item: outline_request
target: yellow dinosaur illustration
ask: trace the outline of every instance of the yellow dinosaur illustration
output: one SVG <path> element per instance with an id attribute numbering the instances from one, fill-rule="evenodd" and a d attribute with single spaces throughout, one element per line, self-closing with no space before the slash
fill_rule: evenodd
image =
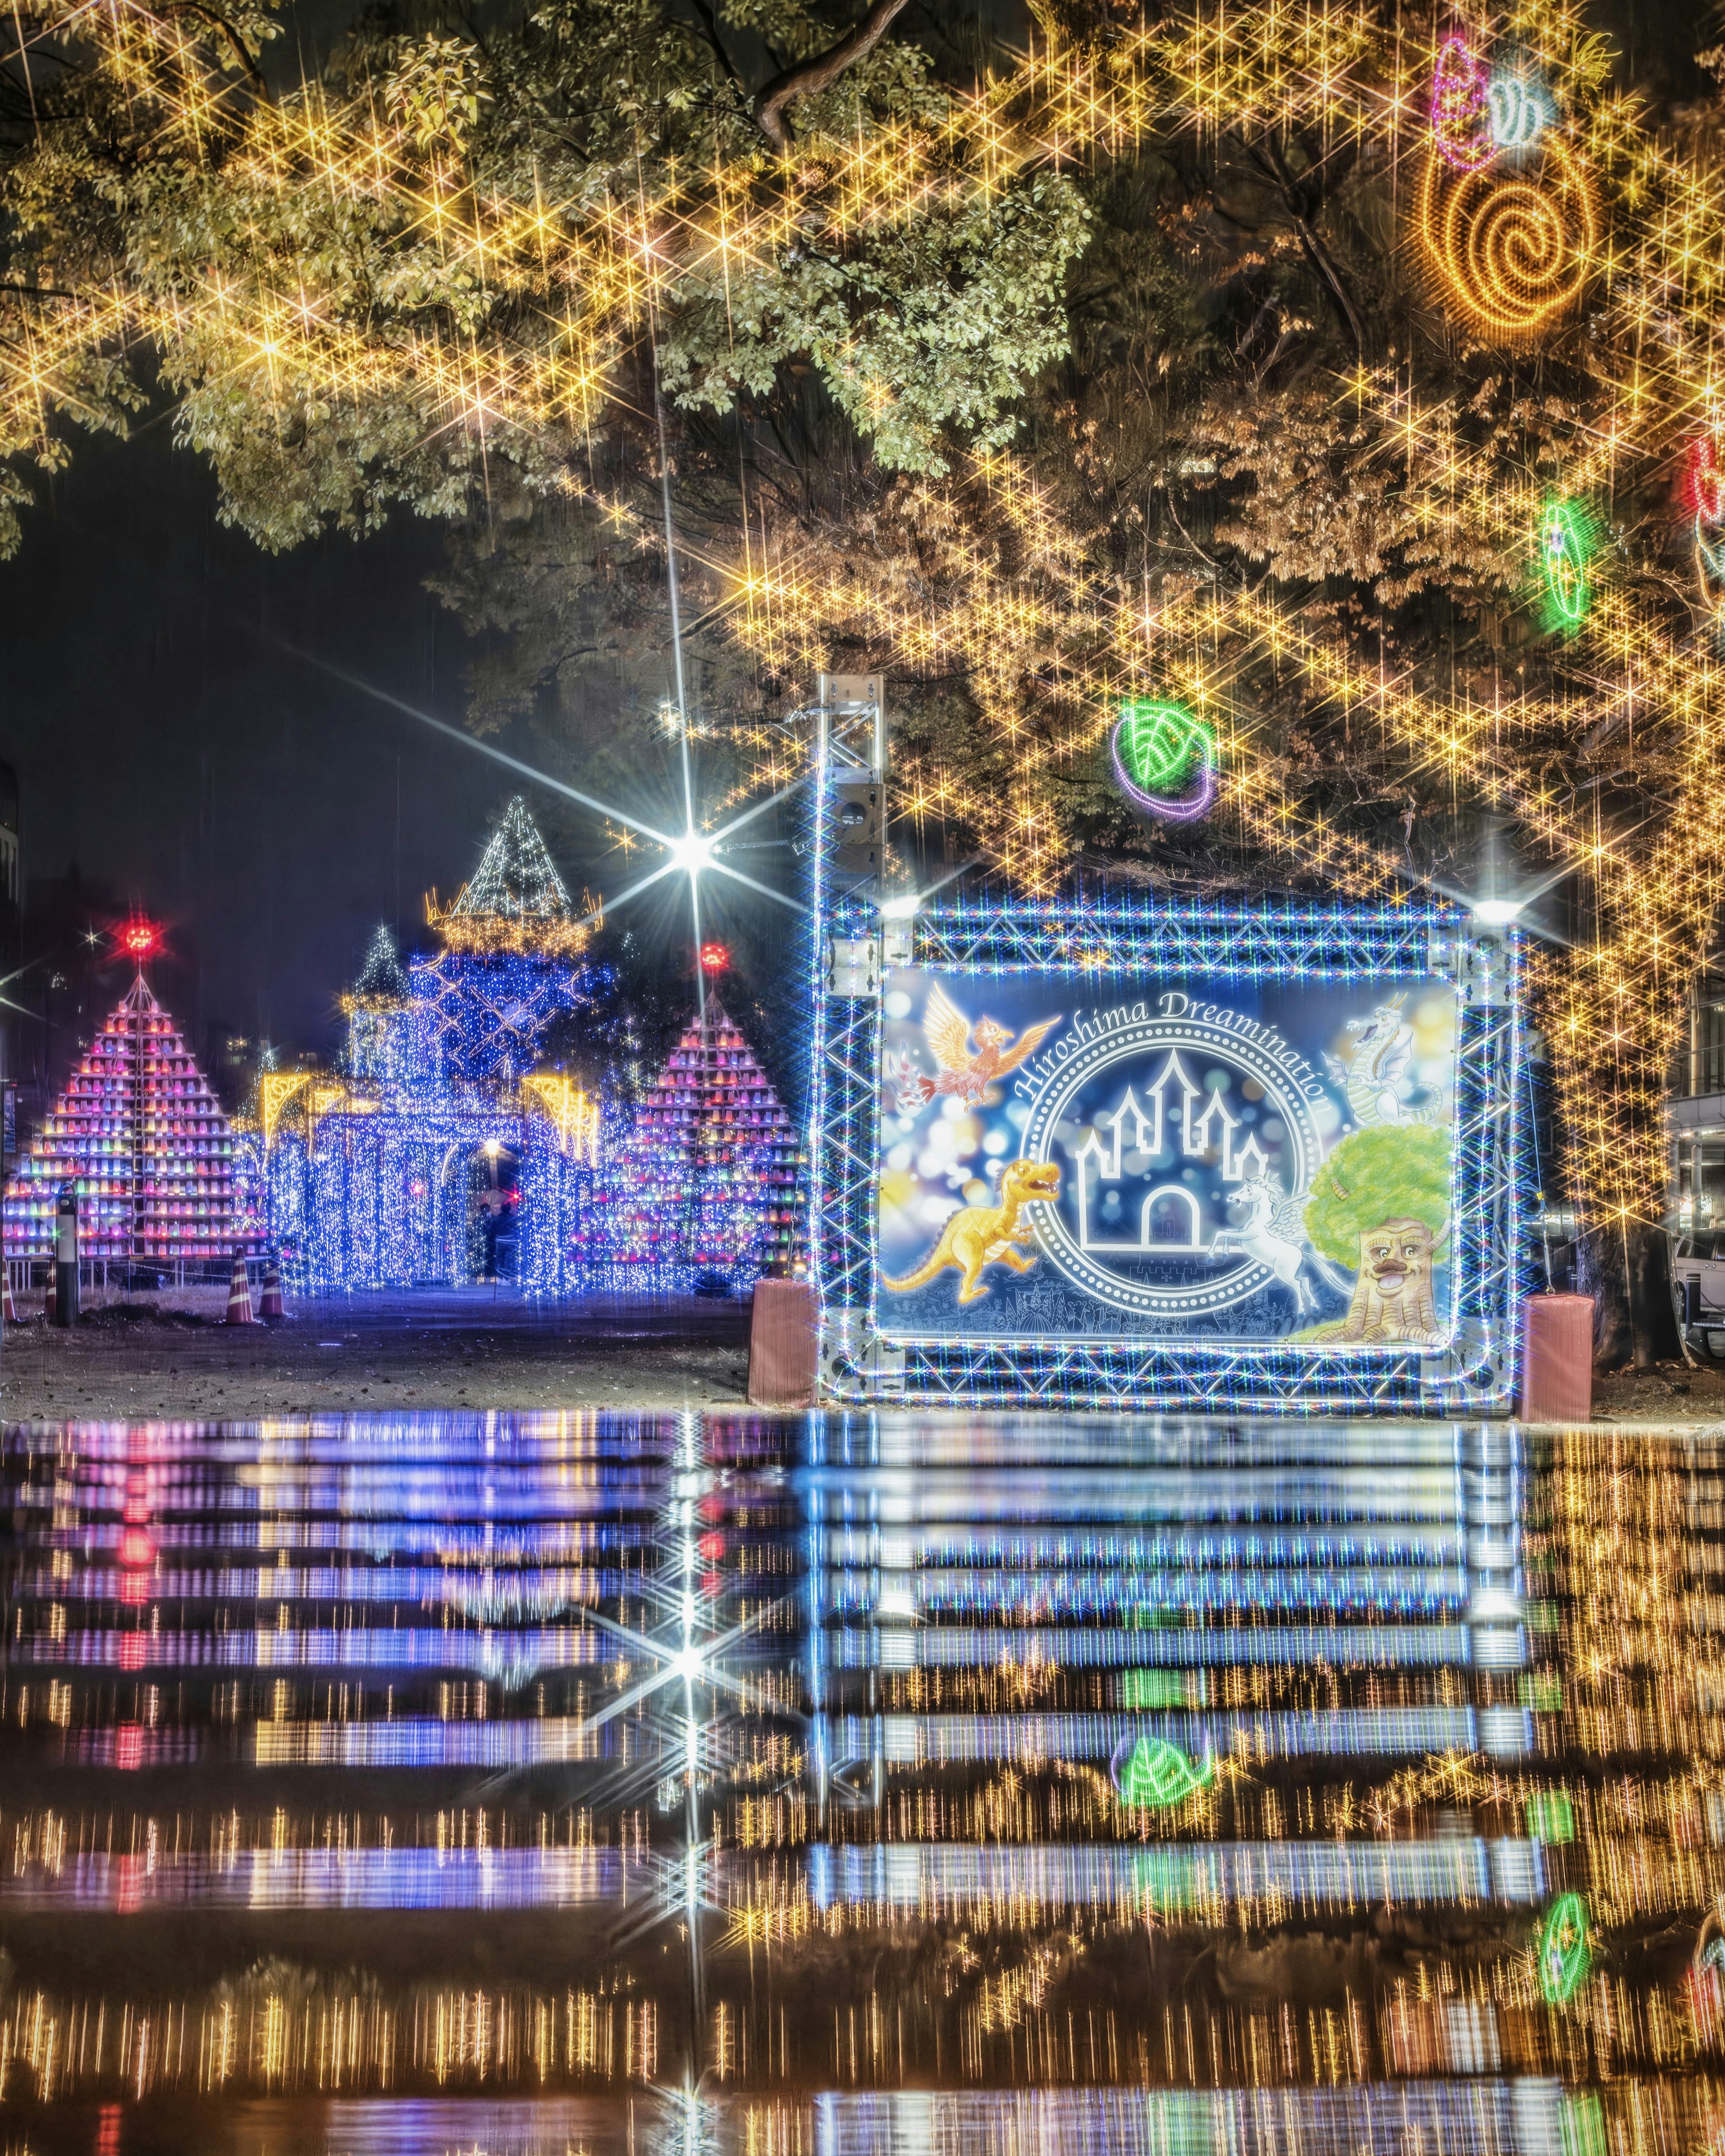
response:
<path id="1" fill-rule="evenodd" d="M 1030 1270 L 1035 1258 L 1020 1254 L 1014 1246 L 1029 1239 L 1032 1230 L 1021 1218 L 1022 1208 L 1034 1202 L 1051 1202 L 1060 1195 L 1060 1172 L 1057 1165 L 1019 1159 L 1009 1163 L 1002 1172 L 999 1204 L 963 1208 L 949 1217 L 932 1253 L 913 1273 L 901 1279 L 882 1278 L 882 1286 L 896 1292 L 909 1292 L 927 1284 L 949 1265 L 963 1275 L 957 1301 L 963 1305 L 990 1292 L 980 1276 L 985 1265 L 1003 1261 L 1019 1274 Z"/>

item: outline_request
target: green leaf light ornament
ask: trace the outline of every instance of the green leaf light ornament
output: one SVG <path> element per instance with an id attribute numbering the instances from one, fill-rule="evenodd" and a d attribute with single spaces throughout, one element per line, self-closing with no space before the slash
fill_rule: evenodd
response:
<path id="1" fill-rule="evenodd" d="M 1129 800 L 1143 811 L 1172 820 L 1191 820 L 1204 814 L 1214 798 L 1217 757 L 1214 730 L 1178 703 L 1149 699 L 1132 699 L 1122 704 L 1111 740 L 1111 755 L 1117 779 Z M 1174 790 L 1185 783 L 1196 766 L 1198 783 L 1190 793 L 1177 793 Z"/>
<path id="2" fill-rule="evenodd" d="M 1585 617 L 1592 596 L 1588 569 L 1595 544 L 1593 522 L 1584 505 L 1575 501 L 1548 501 L 1543 511 L 1540 531 L 1540 552 L 1548 603 L 1555 625 L 1563 629 L 1575 629 Z"/>
<path id="3" fill-rule="evenodd" d="M 1588 1975 L 1591 1958 L 1588 1942 L 1589 1912 L 1584 1898 L 1572 1892 L 1558 1898 L 1547 1915 L 1538 1946 L 1538 1971 L 1543 1994 L 1548 2004 L 1555 2006 L 1568 2004 Z"/>
<path id="4" fill-rule="evenodd" d="M 1178 1747 L 1166 1739 L 1147 1736 L 1123 1740 L 1111 1762 L 1111 1776 L 1122 1803 L 1163 1809 L 1178 1804 L 1214 1779 L 1214 1758 L 1207 1752 L 1200 1768 Z"/>

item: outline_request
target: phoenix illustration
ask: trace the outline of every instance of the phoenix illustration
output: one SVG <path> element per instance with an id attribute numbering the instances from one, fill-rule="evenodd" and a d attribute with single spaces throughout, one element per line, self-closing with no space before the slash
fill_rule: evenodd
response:
<path id="1" fill-rule="evenodd" d="M 923 1018 L 923 1034 L 940 1070 L 933 1078 L 917 1070 L 908 1055 L 888 1055 L 884 1070 L 887 1082 L 895 1091 L 898 1113 L 912 1114 L 933 1097 L 955 1096 L 970 1106 L 993 1105 L 1002 1096 L 991 1083 L 1023 1064 L 1060 1022 L 1058 1016 L 1027 1028 L 1017 1037 L 995 1020 L 984 1015 L 973 1027 L 937 984 L 931 986 Z"/>

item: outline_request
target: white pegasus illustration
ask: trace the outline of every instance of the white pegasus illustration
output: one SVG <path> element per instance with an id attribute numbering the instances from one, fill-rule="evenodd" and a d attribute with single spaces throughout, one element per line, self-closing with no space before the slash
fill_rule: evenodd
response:
<path id="1" fill-rule="evenodd" d="M 1303 1199 L 1285 1194 L 1277 1178 L 1261 1174 L 1245 1182 L 1229 1195 L 1229 1204 L 1249 1208 L 1242 1224 L 1224 1230 L 1216 1240 L 1235 1245 L 1271 1270 L 1278 1280 L 1295 1291 L 1296 1311 L 1303 1313 L 1317 1306 L 1302 1274 L 1308 1255 L 1303 1223 Z"/>

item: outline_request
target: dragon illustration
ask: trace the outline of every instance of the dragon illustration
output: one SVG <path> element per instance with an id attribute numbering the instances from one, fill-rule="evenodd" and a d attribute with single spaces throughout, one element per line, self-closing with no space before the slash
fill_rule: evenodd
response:
<path id="1" fill-rule="evenodd" d="M 991 1081 L 1022 1065 L 1060 1021 L 1057 1017 L 1026 1029 L 1017 1039 L 1006 1029 L 986 1015 L 974 1024 L 975 1049 L 972 1050 L 970 1022 L 949 1000 L 937 983 L 930 987 L 923 1020 L 923 1032 L 940 1070 L 932 1078 L 917 1070 L 907 1055 L 887 1057 L 884 1070 L 887 1083 L 894 1089 L 898 1113 L 912 1114 L 937 1095 L 956 1097 L 970 1106 L 992 1105 L 1001 1097 Z"/>
<path id="2" fill-rule="evenodd" d="M 933 1250 L 916 1270 L 903 1279 L 882 1278 L 881 1286 L 896 1293 L 910 1292 L 927 1284 L 948 1265 L 957 1268 L 963 1276 L 957 1301 L 963 1305 L 976 1301 L 991 1291 L 980 1279 L 983 1266 L 1000 1261 L 1020 1275 L 1032 1269 L 1035 1257 L 1020 1253 L 1014 1245 L 1031 1239 L 1032 1229 L 1021 1217 L 1024 1206 L 1034 1202 L 1052 1202 L 1060 1195 L 1060 1172 L 1057 1165 L 1019 1159 L 1009 1163 L 1002 1172 L 999 1204 L 963 1208 L 949 1217 Z"/>
<path id="3" fill-rule="evenodd" d="M 1335 1056 L 1324 1057 L 1331 1075 L 1343 1089 L 1358 1128 L 1365 1129 L 1389 1124 L 1438 1123 L 1445 1120 L 1442 1100 L 1420 1111 L 1409 1112 L 1397 1091 L 1411 1058 L 1414 1034 L 1401 1014 L 1405 995 L 1399 993 L 1366 1019 L 1349 1019 L 1347 1029 L 1358 1034 L 1353 1055 L 1345 1066 Z"/>

